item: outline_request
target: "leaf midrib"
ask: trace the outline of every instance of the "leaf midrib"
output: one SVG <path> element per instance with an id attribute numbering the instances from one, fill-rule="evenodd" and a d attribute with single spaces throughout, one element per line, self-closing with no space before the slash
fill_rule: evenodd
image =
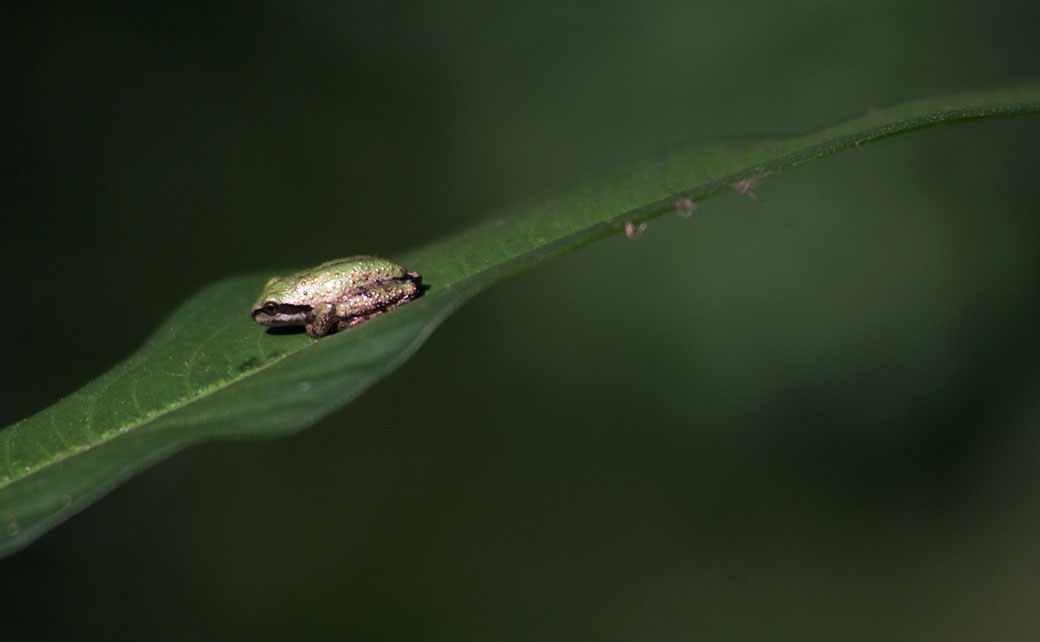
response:
<path id="1" fill-rule="evenodd" d="M 9 427 L 11 433 L 5 443 L 5 463 L 12 476 L 0 483 L 0 491 L 41 472 L 73 456 L 100 446 L 119 437 L 126 435 L 169 414 L 191 405 L 265 370 L 289 358 L 299 354 L 313 344 L 308 344 L 297 350 L 284 353 L 263 364 L 235 378 L 216 383 L 208 387 L 197 390 L 195 394 L 162 409 L 151 411 L 139 420 L 104 433 L 87 444 L 51 455 L 49 460 L 19 475 L 13 470 L 10 460 L 10 443 L 17 429 L 25 420 L 20 421 Z M 130 366 L 124 364 L 123 372 L 103 389 L 97 392 L 90 406 L 91 414 L 97 400 L 104 392 L 129 371 Z M 88 412 L 88 425 L 84 427 L 90 435 Z"/>

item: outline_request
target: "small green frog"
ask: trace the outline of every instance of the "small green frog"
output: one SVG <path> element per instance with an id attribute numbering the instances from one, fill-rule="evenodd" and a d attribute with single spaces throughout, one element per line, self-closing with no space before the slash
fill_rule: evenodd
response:
<path id="1" fill-rule="evenodd" d="M 267 283 L 252 309 L 251 315 L 256 322 L 265 326 L 305 325 L 308 336 L 319 337 L 356 325 L 410 301 L 420 295 L 421 275 L 391 261 L 371 256 L 356 256 L 330 261 L 286 277 L 273 277 Z"/>

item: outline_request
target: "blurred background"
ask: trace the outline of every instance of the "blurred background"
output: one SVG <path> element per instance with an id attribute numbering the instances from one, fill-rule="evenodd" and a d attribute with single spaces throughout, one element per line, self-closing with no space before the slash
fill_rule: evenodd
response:
<path id="1" fill-rule="evenodd" d="M 761 203 L 728 193 L 706 200 L 692 219 L 663 216 L 638 241 L 610 238 L 492 287 L 449 319 L 413 359 L 354 403 L 291 439 L 200 445 L 157 465 L 0 565 L 0 639 L 363 639 L 367 640 L 1034 639 L 1040 635 L 1040 236 L 1037 117 L 952 127 L 858 150 L 770 178 L 757 190 Z M 862 7 L 819 2 L 565 3 L 177 4 L 136 8 L 42 3 L 4 9 L 0 27 L 0 166 L 2 327 L 0 427 L 40 410 L 127 357 L 183 299 L 215 280 L 369 251 L 393 256 L 483 220 L 508 204 L 544 197 L 640 154 L 687 141 L 800 134 L 910 98 L 1009 84 L 1040 77 L 1039 4 L 875 2 Z M 404 388 L 413 402 L 385 413 Z"/>

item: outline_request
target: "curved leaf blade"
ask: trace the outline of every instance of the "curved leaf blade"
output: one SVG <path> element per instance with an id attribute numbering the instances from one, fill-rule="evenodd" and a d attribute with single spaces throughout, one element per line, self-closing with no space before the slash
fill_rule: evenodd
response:
<path id="1" fill-rule="evenodd" d="M 809 161 L 896 136 L 965 120 L 1040 113 L 1040 83 L 1016 88 L 921 100 L 883 110 L 804 136 L 790 139 L 698 144 L 631 163 L 628 168 L 585 182 L 568 193 L 541 205 L 520 207 L 473 228 L 400 257 L 402 263 L 422 273 L 431 290 L 414 302 L 346 332 L 315 341 L 305 335 L 265 332 L 245 314 L 268 274 L 216 282 L 183 304 L 134 355 L 77 392 L 44 411 L 0 431 L 0 556 L 17 550 L 139 470 L 188 445 L 212 438 L 272 436 L 297 431 L 348 402 L 413 354 L 440 322 L 469 298 L 499 280 L 622 229 L 627 221 L 637 223 L 673 210 L 680 199 L 698 200 L 728 189 L 740 181 L 768 176 Z"/>

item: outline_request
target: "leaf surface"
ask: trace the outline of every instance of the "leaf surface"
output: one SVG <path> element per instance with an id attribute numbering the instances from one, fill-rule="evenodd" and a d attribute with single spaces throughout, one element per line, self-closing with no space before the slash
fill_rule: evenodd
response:
<path id="1" fill-rule="evenodd" d="M 653 217 L 676 211 L 676 204 L 688 199 L 696 201 L 732 188 L 752 189 L 754 181 L 797 165 L 888 138 L 961 121 L 1040 113 L 1040 84 L 921 100 L 878 111 L 804 136 L 786 139 L 694 144 L 632 162 L 627 167 L 587 181 L 549 202 L 516 207 L 471 229 L 395 258 L 410 269 L 420 271 L 429 290 L 419 299 L 350 330 L 315 341 L 303 333 L 267 332 L 252 322 L 247 312 L 269 274 L 226 279 L 205 289 L 181 305 L 135 354 L 85 387 L 43 411 L 0 431 L 0 556 L 17 550 L 145 467 L 193 443 L 216 438 L 275 436 L 300 430 L 343 405 L 405 361 L 449 314 L 477 293 L 504 278 Z"/>

